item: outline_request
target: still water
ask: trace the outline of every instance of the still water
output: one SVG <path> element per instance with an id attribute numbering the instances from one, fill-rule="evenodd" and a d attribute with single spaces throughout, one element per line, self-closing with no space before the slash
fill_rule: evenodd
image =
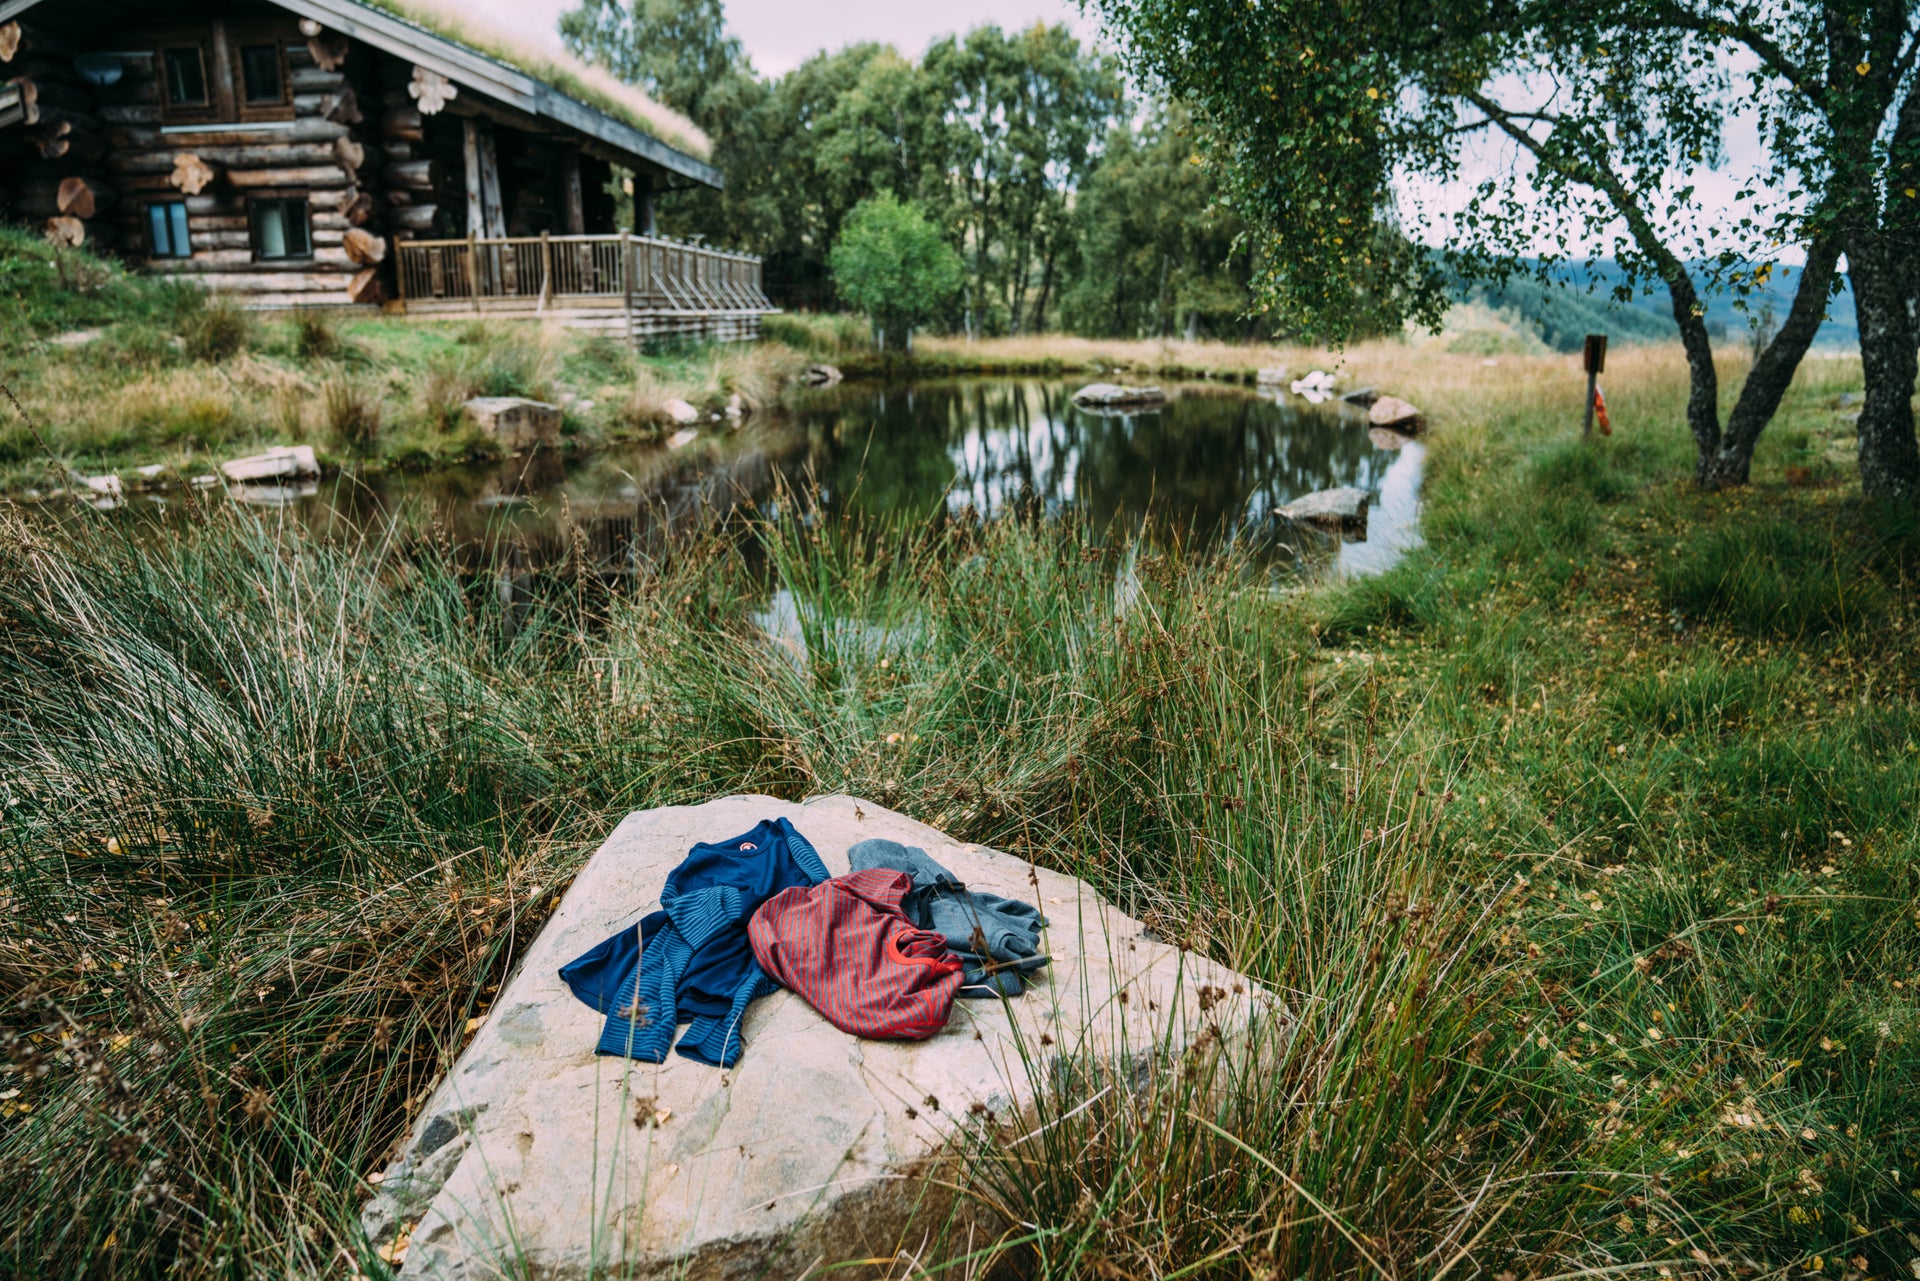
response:
<path id="1" fill-rule="evenodd" d="M 971 379 L 897 386 L 858 383 L 809 394 L 788 413 L 701 438 L 677 450 L 659 446 L 617 449 L 573 462 L 539 456 L 493 465 L 320 484 L 304 492 L 268 489 L 247 497 L 285 504 L 298 518 L 322 528 L 362 529 L 391 514 L 433 521 L 465 548 L 532 568 L 581 549 L 611 567 L 748 505 L 769 511 L 782 494 L 797 494 L 828 512 L 857 511 L 911 519 L 1028 516 L 1082 520 L 1096 536 L 1112 540 L 1142 532 L 1249 544 L 1262 559 L 1338 573 L 1379 572 L 1417 542 L 1422 444 L 1367 427 L 1364 410 L 1211 385 L 1170 387 L 1166 405 L 1125 414 L 1081 409 L 1070 403 L 1073 382 Z M 1338 485 L 1368 490 L 1373 505 L 1365 538 L 1344 540 L 1303 531 L 1271 518 L 1290 499 Z"/>

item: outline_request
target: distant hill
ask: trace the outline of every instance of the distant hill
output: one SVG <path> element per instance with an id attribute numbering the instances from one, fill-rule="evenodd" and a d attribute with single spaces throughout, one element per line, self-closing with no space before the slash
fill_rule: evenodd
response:
<path id="1" fill-rule="evenodd" d="M 1612 291 L 1626 279 L 1616 261 L 1604 259 L 1554 268 L 1555 284 L 1544 284 L 1534 279 L 1516 280 L 1503 287 L 1464 281 L 1455 288 L 1458 298 L 1511 314 L 1555 350 L 1575 351 L 1586 333 L 1605 333 L 1616 343 L 1671 341 L 1677 334 L 1664 285 L 1639 294 L 1626 304 L 1615 300 Z M 1763 315 L 1770 305 L 1776 325 L 1785 318 L 1800 278 L 1797 269 L 1775 278 L 1748 298 L 1744 314 L 1728 293 L 1708 294 L 1708 328 L 1717 342 L 1746 341 L 1751 331 L 1751 317 Z M 1850 287 L 1829 301 L 1828 318 L 1815 337 L 1816 346 L 1857 346 L 1858 336 Z"/>

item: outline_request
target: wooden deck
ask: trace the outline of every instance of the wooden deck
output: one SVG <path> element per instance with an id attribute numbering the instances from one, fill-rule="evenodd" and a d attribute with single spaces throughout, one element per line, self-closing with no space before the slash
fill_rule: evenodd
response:
<path id="1" fill-rule="evenodd" d="M 637 344 L 650 338 L 680 335 L 741 342 L 759 337 L 760 317 L 776 311 L 763 292 L 761 259 L 661 238 L 617 235 L 410 241 L 395 245 L 399 303 L 405 314 L 436 317 L 467 315 L 556 320 L 571 327 L 603 332 Z"/>

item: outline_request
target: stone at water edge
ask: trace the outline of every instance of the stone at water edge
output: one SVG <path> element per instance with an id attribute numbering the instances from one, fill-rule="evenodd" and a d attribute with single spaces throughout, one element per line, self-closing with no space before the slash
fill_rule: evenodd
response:
<path id="1" fill-rule="evenodd" d="M 835 386 L 843 380 L 843 372 L 833 365 L 821 363 L 808 365 L 801 376 L 801 380 L 806 386 L 819 388 Z"/>
<path id="2" fill-rule="evenodd" d="M 491 435 L 506 449 L 516 451 L 540 445 L 553 445 L 558 443 L 563 411 L 558 405 L 517 397 L 479 397 L 465 402 L 462 409 L 476 425 Z"/>
<path id="3" fill-rule="evenodd" d="M 682 398 L 675 397 L 667 399 L 662 408 L 672 422 L 683 426 L 693 424 L 699 420 L 700 414 L 698 409 Z"/>
<path id="4" fill-rule="evenodd" d="M 1072 399 L 1075 404 L 1084 406 L 1105 407 L 1157 404 L 1164 402 L 1166 398 L 1163 390 L 1156 386 L 1126 386 L 1108 383 L 1095 383 L 1084 387 L 1074 393 Z"/>
<path id="5" fill-rule="evenodd" d="M 1420 431 L 1424 425 L 1424 416 L 1420 410 L 1409 402 L 1394 396 L 1382 396 L 1373 402 L 1369 410 L 1369 422 L 1371 426 L 1387 428 L 1411 434 Z"/>
<path id="6" fill-rule="evenodd" d="M 387 1258 L 404 1253 L 403 1277 L 482 1278 L 793 1276 L 813 1265 L 911 1250 L 944 1221 L 949 1195 L 913 1175 L 968 1118 L 1027 1125 L 1034 1091 L 1008 1020 L 1011 1014 L 1043 1080 L 1063 1054 L 1137 1063 L 1160 1051 L 1174 1056 L 1205 1033 L 1234 1043 L 1257 1012 L 1287 1016 L 1275 997 L 1229 971 L 1159 942 L 1077 880 L 976 845 L 967 845 L 870 802 L 831 796 L 798 804 L 741 795 L 700 805 L 631 813 L 583 868 L 446 1079 L 436 1088 L 362 1215 L 369 1237 Z M 790 992 L 756 1001 L 743 1025 L 744 1057 L 726 1073 L 677 1056 L 658 1066 L 592 1054 L 604 1019 L 565 989 L 557 968 L 653 908 L 664 877 L 696 841 L 725 839 L 780 815 L 792 820 L 835 874 L 845 873 L 851 845 L 879 836 L 922 847 L 972 887 L 1036 902 L 1051 920 L 1045 941 L 1052 960 L 1039 985 L 1014 1001 L 957 1002 L 949 1027 L 925 1043 L 864 1041 L 842 1034 Z"/>
<path id="7" fill-rule="evenodd" d="M 308 445 L 273 447 L 260 454 L 231 460 L 221 465 L 221 470 L 228 480 L 238 484 L 303 476 L 317 476 L 320 470 L 314 448 Z"/>
<path id="8" fill-rule="evenodd" d="M 692 443 L 698 438 L 699 434 L 694 428 L 688 427 L 674 433 L 667 439 L 667 445 L 670 450 L 676 450 Z"/>
<path id="9" fill-rule="evenodd" d="M 1366 491 L 1352 487 L 1340 487 L 1308 494 L 1285 505 L 1277 512 L 1281 517 L 1295 522 L 1365 535 L 1370 499 Z"/>
<path id="10" fill-rule="evenodd" d="M 1276 366 L 1259 369 L 1256 374 L 1256 383 L 1263 386 L 1288 383 L 1289 379 L 1289 369 Z"/>

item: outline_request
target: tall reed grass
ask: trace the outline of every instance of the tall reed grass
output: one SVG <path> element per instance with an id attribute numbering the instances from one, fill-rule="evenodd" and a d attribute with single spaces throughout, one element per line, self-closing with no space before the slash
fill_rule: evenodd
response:
<path id="1" fill-rule="evenodd" d="M 163 537 L 120 515 L 7 516 L 0 538 L 0 803 L 6 812 L 0 1018 L 9 1067 L 0 1096 L 0 1273 L 81 1276 L 380 1275 L 353 1218 L 376 1170 L 587 852 L 625 810 L 743 791 L 856 794 L 1085 876 L 1158 932 L 1284 993 L 1295 1018 L 1250 1048 L 1214 1044 L 1115 1080 L 1108 1065 L 1046 1066 L 1038 1136 L 984 1127 L 962 1149 L 955 1177 L 1010 1227 L 998 1241 L 930 1239 L 916 1266 L 936 1275 L 1538 1277 L 1898 1274 L 1915 1255 L 1920 1054 L 1920 753 L 1912 647 L 1917 539 L 1901 522 L 1868 519 L 1843 488 L 1763 488 L 1705 499 L 1686 489 L 1678 361 L 1649 361 L 1617 396 L 1623 439 L 1569 447 L 1548 381 L 1476 385 L 1458 362 L 1432 366 L 1428 546 L 1380 578 L 1279 593 L 1245 560 L 1179 543 L 1106 548 L 1069 523 L 909 524 L 787 513 L 680 546 L 623 594 L 553 575 L 508 619 L 492 581 L 462 574 L 451 548 L 398 526 L 335 542 L 219 505 L 176 512 Z M 1828 413 L 1825 384 L 1804 379 L 1786 413 L 1797 431 Z M 794 621 L 784 642 L 760 632 L 768 612 Z"/>

